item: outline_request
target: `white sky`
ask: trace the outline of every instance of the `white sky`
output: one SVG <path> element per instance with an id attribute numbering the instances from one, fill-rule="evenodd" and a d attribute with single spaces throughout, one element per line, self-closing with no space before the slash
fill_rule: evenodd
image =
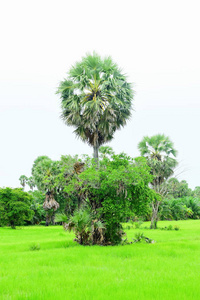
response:
<path id="1" fill-rule="evenodd" d="M 134 105 L 135 111 L 131 120 L 125 128 L 115 134 L 115 138 L 109 145 L 118 153 L 123 151 L 134 157 L 139 155 L 137 145 L 145 135 L 153 135 L 161 132 L 170 137 L 178 151 L 178 158 L 180 165 L 178 173 L 184 171 L 177 178 L 187 180 L 191 189 L 200 184 L 200 41 L 199 37 L 200 21 L 199 13 L 200 1 L 184 0 L 164 1 L 160 0 L 142 1 L 127 0 L 121 1 L 108 0 L 94 1 L 86 0 L 82 1 L 40 0 L 3 0 L 0 5 L 0 132 L 1 143 L 0 150 L 0 186 L 7 186 L 14 187 L 19 186 L 19 177 L 23 174 L 30 176 L 33 162 L 39 155 L 46 155 L 53 159 L 59 159 L 62 154 L 92 154 L 92 149 L 74 136 L 73 129 L 66 126 L 60 118 L 60 103 L 59 96 L 55 94 L 57 87 L 72 65 L 88 52 L 96 51 L 101 56 L 110 55 L 128 76 L 128 81 L 134 83 L 135 96 Z"/>

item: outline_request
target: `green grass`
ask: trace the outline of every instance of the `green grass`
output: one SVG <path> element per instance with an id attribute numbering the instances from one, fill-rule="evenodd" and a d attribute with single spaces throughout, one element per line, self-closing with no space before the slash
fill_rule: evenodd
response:
<path id="1" fill-rule="evenodd" d="M 73 241 L 73 234 L 64 232 L 61 226 L 43 227 L 39 226 L 18 228 L 14 230 L 7 228 L 0 228 L 0 300 L 15 299 L 47 300 L 72 299 L 151 299 L 200 299 L 200 220 L 189 221 L 159 222 L 158 226 L 163 227 L 171 224 L 180 226 L 180 231 L 136 229 L 127 230 L 127 235 L 130 240 L 139 231 L 144 233 L 144 235 L 155 240 L 156 244 L 134 244 L 122 246 L 81 246 Z M 32 247 L 37 245 L 39 249 L 35 249 Z M 150 225 L 146 223 L 141 227 Z"/>

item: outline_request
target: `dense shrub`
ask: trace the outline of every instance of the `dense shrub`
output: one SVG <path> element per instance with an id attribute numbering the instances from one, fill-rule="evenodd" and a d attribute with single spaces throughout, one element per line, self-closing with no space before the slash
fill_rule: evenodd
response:
<path id="1" fill-rule="evenodd" d="M 43 203 L 45 198 L 45 194 L 42 192 L 37 190 L 35 191 L 30 191 L 29 193 L 32 197 L 32 199 L 30 207 L 33 212 L 34 212 L 33 216 L 31 220 L 26 222 L 27 224 L 31 224 L 36 225 L 34 224 L 39 224 L 44 221 L 45 221 L 46 212 L 45 211 L 43 208 Z"/>
<path id="2" fill-rule="evenodd" d="M 169 199 L 165 199 L 161 204 L 159 213 L 161 221 L 166 219 L 169 220 L 178 220 L 191 218 L 192 219 L 199 219 L 200 217 L 200 200 L 196 198 L 190 197 L 184 197 L 186 198 Z"/>
<path id="3" fill-rule="evenodd" d="M 152 199 L 153 195 L 151 190 L 148 185 L 152 178 L 150 174 L 149 168 L 144 158 L 138 158 L 134 160 L 123 153 L 118 155 L 114 155 L 110 158 L 105 157 L 100 161 L 98 169 L 95 164 L 91 164 L 85 171 L 81 173 L 79 177 L 73 177 L 64 190 L 68 195 L 69 197 L 77 195 L 81 202 L 81 206 L 83 205 L 91 210 L 92 212 L 91 218 L 88 224 L 100 222 L 104 224 L 104 230 L 98 235 L 99 239 L 96 238 L 95 231 L 91 231 L 87 229 L 88 237 L 86 234 L 82 239 L 79 231 L 75 228 L 79 225 L 74 225 L 76 235 L 80 236 L 77 241 L 83 245 L 83 241 L 92 240 L 94 244 L 100 244 L 104 245 L 120 243 L 124 234 L 121 222 L 123 222 L 135 215 L 139 216 L 145 214 L 148 209 L 148 204 Z M 70 228 L 72 224 L 77 224 L 73 220 L 73 215 L 68 227 Z M 74 213 L 77 217 L 78 212 Z M 91 227 L 87 225 L 86 228 Z"/>
<path id="4" fill-rule="evenodd" d="M 7 187 L 8 188 L 0 188 L 0 226 L 10 225 L 13 229 L 17 225 L 23 225 L 26 221 L 30 221 L 32 218 L 34 214 L 33 210 L 30 209 L 31 202 L 32 200 L 32 196 L 28 193 L 19 188 L 12 189 Z"/>

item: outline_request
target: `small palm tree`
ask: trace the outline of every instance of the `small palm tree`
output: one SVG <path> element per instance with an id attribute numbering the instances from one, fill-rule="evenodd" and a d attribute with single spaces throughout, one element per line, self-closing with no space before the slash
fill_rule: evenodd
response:
<path id="1" fill-rule="evenodd" d="M 33 189 L 35 186 L 34 178 L 32 176 L 28 178 L 27 183 L 31 190 L 33 190 Z"/>
<path id="2" fill-rule="evenodd" d="M 68 74 L 68 78 L 61 82 L 57 92 L 61 95 L 62 118 L 67 125 L 75 127 L 75 134 L 85 142 L 86 142 L 93 147 L 95 160 L 98 161 L 98 150 L 101 145 L 109 141 L 113 138 L 114 132 L 124 126 L 131 115 L 133 92 L 131 86 L 131 84 L 126 81 L 126 76 L 122 74 L 117 66 L 110 57 L 102 59 L 95 53 L 83 58 L 81 62 L 77 62 L 71 69 Z"/>
<path id="3" fill-rule="evenodd" d="M 20 183 L 21 184 L 23 189 L 24 189 L 27 182 L 28 182 L 28 178 L 24 175 L 21 175 L 19 179 Z"/>
<path id="4" fill-rule="evenodd" d="M 60 170 L 60 163 L 57 161 L 53 161 L 49 158 L 46 156 L 39 156 L 34 162 L 34 164 L 32 170 L 32 175 L 34 182 L 38 189 L 45 193 L 46 193 L 45 200 L 43 204 L 43 208 L 47 211 L 46 216 L 46 223 L 47 227 L 48 225 L 51 220 L 54 225 L 55 212 L 59 207 L 59 203 L 54 199 L 55 191 L 55 179 L 58 174 L 59 174 Z"/>
<path id="5" fill-rule="evenodd" d="M 59 216 L 55 219 L 61 221 L 62 219 L 63 223 L 64 229 L 70 232 L 72 230 L 74 231 L 76 236 L 75 241 L 82 245 L 91 244 L 100 244 L 100 245 L 104 244 L 105 234 L 105 228 L 103 223 L 99 220 L 94 217 L 90 209 L 85 207 L 83 207 L 75 211 L 73 216 L 71 216 L 69 220 L 66 220 L 67 218 L 63 216 L 57 215 Z"/>
<path id="6" fill-rule="evenodd" d="M 163 197 L 166 193 L 166 185 L 163 185 L 169 177 L 173 175 L 174 169 L 178 163 L 176 159 L 177 152 L 174 148 L 173 144 L 168 137 L 163 134 L 158 134 L 151 137 L 145 136 L 141 142 L 139 143 L 138 147 L 142 156 L 144 156 L 147 158 L 147 162 L 151 170 L 153 177 L 153 181 L 151 182 L 152 188 L 156 191 L 157 195 L 152 203 L 152 211 L 151 228 L 157 228 L 158 211 L 160 203 Z"/>
<path id="7" fill-rule="evenodd" d="M 176 159 L 177 152 L 174 148 L 173 144 L 168 137 L 163 134 L 158 134 L 151 137 L 145 136 L 141 142 L 139 143 L 138 147 L 142 156 L 145 156 L 149 165 L 151 169 L 151 173 L 155 176 L 152 182 L 153 187 L 156 192 L 162 193 L 160 189 L 162 183 L 170 177 L 174 173 L 174 169 L 178 163 Z"/>

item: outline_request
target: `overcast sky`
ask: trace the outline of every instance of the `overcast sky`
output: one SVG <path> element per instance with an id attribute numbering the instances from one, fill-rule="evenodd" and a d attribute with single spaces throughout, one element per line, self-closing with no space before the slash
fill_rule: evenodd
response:
<path id="1" fill-rule="evenodd" d="M 125 128 L 115 134 L 115 138 L 109 145 L 118 153 L 123 151 L 134 157 L 139 155 L 137 146 L 145 134 L 149 136 L 161 133 L 169 136 L 178 152 L 179 169 L 177 172 L 179 180 L 186 179 L 192 189 L 200 184 L 200 46 L 199 33 L 200 23 L 199 12 L 200 6 L 199 1 L 129 0 L 120 1 L 108 0 L 95 1 L 27 0 L 7 0 L 0 3 L 0 13 L 1 42 L 0 51 L 0 127 L 1 131 L 0 162 L 0 187 L 6 186 L 15 187 L 19 186 L 19 177 L 23 174 L 30 176 L 33 162 L 39 155 L 46 155 L 55 160 L 66 154 L 92 154 L 92 149 L 74 136 L 73 129 L 66 126 L 60 118 L 60 103 L 59 96 L 55 94 L 57 87 L 72 65 L 83 57 L 86 53 L 95 51 L 102 56 L 110 55 L 128 77 L 128 81 L 134 83 L 135 96 L 134 101 L 134 110 L 132 118 Z"/>

